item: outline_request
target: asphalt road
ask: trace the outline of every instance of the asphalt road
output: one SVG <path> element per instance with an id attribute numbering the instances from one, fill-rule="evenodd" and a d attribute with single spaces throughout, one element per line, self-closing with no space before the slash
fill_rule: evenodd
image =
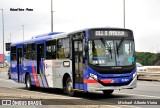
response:
<path id="1" fill-rule="evenodd" d="M 75 98 L 71 98 L 72 99 L 82 99 L 90 101 L 94 101 L 105 105 L 105 103 L 109 103 L 113 101 L 119 99 L 117 100 L 130 99 L 151 99 L 151 100 L 155 99 L 159 99 L 160 102 L 160 82 L 152 81 L 140 81 L 138 80 L 137 84 L 137 88 L 133 89 L 123 90 L 120 91 L 116 90 L 112 95 L 108 96 L 103 95 L 103 93 L 101 92 L 84 93 L 79 93 Z M 6 72 L 0 72 L 0 88 L 19 90 L 19 92 L 21 91 L 30 94 L 30 91 L 25 89 L 25 85 L 23 84 L 19 84 L 11 80 L 8 80 Z M 63 94 L 62 90 L 52 89 L 39 89 L 32 91 L 32 93 L 36 92 L 40 96 L 40 95 L 49 96 L 44 98 L 48 99 L 47 98 L 51 99 L 53 98 L 53 94 L 57 96 L 54 97 L 57 99 L 59 99 L 59 97 L 64 98 L 70 98 L 64 94 Z M 160 105 L 130 105 L 130 107 L 138 107 L 142 108 L 145 107 L 151 108 L 149 107 L 155 108 L 159 108 L 160 106 Z M 43 97 L 43 96 L 41 97 L 42 99 Z"/>

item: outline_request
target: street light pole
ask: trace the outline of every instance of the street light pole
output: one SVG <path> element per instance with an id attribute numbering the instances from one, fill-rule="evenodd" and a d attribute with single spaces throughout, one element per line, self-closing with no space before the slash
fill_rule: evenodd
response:
<path id="1" fill-rule="evenodd" d="M 125 27 L 125 0 L 123 0 L 123 8 L 124 18 L 124 22 L 123 20 L 124 24 L 124 29 Z"/>
<path id="2" fill-rule="evenodd" d="M 51 32 L 53 32 L 53 11 L 52 0 L 51 1 Z"/>
<path id="3" fill-rule="evenodd" d="M 3 31 L 2 29 L 3 33 L 3 68 L 4 66 L 4 61 L 5 57 L 4 52 L 4 20 L 3 9 L 1 9 L 2 11 L 2 27 Z"/>
<path id="4" fill-rule="evenodd" d="M 51 0 L 51 32 L 53 32 L 53 12 L 56 12 L 54 11 L 53 10 L 53 1 Z"/>
<path id="5" fill-rule="evenodd" d="M 10 44 L 11 42 L 11 32 L 10 34 Z"/>
<path id="6" fill-rule="evenodd" d="M 24 25 L 22 25 L 23 31 L 23 42 L 24 40 Z"/>

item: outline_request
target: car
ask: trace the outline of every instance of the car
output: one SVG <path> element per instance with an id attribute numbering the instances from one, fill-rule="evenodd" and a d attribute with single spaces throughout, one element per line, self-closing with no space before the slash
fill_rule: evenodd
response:
<path id="1" fill-rule="evenodd" d="M 137 80 L 142 72 L 146 72 L 147 70 L 148 69 L 141 64 L 139 63 L 136 63 L 137 71 Z"/>
<path id="2" fill-rule="evenodd" d="M 11 79 L 10 68 L 9 66 L 8 73 L 8 79 Z"/>

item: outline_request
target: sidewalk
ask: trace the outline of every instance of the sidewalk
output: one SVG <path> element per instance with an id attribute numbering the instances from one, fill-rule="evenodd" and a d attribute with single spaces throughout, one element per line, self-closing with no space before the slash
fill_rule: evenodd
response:
<path id="1" fill-rule="evenodd" d="M 8 67 L 3 67 L 5 68 L 0 68 L 0 72 L 8 72 Z"/>

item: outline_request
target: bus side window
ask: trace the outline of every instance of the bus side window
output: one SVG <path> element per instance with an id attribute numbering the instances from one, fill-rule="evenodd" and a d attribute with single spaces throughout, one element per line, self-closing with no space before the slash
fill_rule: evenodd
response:
<path id="1" fill-rule="evenodd" d="M 57 40 L 57 58 L 62 59 L 69 58 L 69 38 L 65 38 Z"/>
<path id="2" fill-rule="evenodd" d="M 56 59 L 56 40 L 51 40 L 53 41 L 47 41 L 46 44 L 46 59 Z"/>
<path id="3" fill-rule="evenodd" d="M 36 54 L 35 48 L 35 44 L 33 43 L 31 44 L 27 44 L 23 45 L 24 61 L 25 60 L 35 60 L 36 58 L 35 52 Z"/>

